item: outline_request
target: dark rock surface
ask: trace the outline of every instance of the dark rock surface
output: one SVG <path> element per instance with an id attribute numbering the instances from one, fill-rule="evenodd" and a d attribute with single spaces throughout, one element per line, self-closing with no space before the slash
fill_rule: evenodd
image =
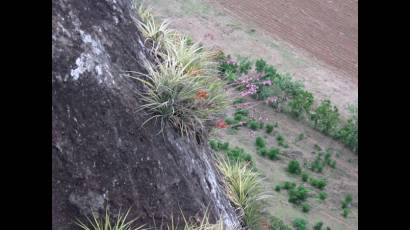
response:
<path id="1" fill-rule="evenodd" d="M 59 230 L 78 229 L 73 222 L 77 217 L 84 221 L 84 215 L 90 215 L 91 210 L 103 213 L 106 205 L 114 213 L 132 208 L 129 215 L 132 218 L 139 216 L 138 222 L 151 226 L 169 222 L 172 213 L 176 221 L 181 211 L 187 216 L 202 216 L 207 208 L 212 222 L 222 217 L 226 224 L 238 223 L 233 209 L 224 193 L 208 147 L 200 145 L 180 137 L 173 129 L 166 129 L 165 135 L 156 135 L 159 129 L 153 122 L 141 127 L 146 118 L 142 112 L 136 112 L 139 104 L 136 92 L 142 87 L 134 80 L 121 76 L 122 71 L 128 70 L 144 72 L 142 61 L 149 58 L 134 21 L 136 16 L 129 1 L 117 0 L 53 0 L 52 12 L 52 229 Z"/>

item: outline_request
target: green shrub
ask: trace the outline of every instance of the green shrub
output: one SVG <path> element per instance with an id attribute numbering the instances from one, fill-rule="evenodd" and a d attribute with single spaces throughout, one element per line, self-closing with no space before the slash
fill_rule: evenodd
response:
<path id="1" fill-rule="evenodd" d="M 218 142 L 218 149 L 223 150 L 228 150 L 229 146 L 229 143 L 227 142 L 221 143 L 223 142 Z"/>
<path id="2" fill-rule="evenodd" d="M 310 169 L 315 172 L 321 173 L 322 172 L 324 167 L 324 163 L 322 159 L 321 160 L 321 156 L 320 154 L 316 156 L 314 161 L 311 164 Z"/>
<path id="3" fill-rule="evenodd" d="M 276 138 L 276 142 L 277 141 L 279 146 L 281 146 L 285 148 L 289 147 L 288 146 L 285 141 L 284 137 L 282 135 L 278 134 Z"/>
<path id="4" fill-rule="evenodd" d="M 334 160 L 330 160 L 328 163 L 329 166 L 334 169 L 336 168 L 336 161 Z"/>
<path id="5" fill-rule="evenodd" d="M 240 104 L 245 102 L 246 101 L 245 98 L 244 98 L 240 97 L 242 98 L 238 98 L 233 101 L 234 106 L 236 104 Z"/>
<path id="6" fill-rule="evenodd" d="M 314 127 L 324 133 L 330 135 L 335 135 L 335 133 L 338 127 L 340 122 L 339 117 L 339 113 L 337 107 L 335 106 L 332 107 L 331 103 L 329 100 L 325 100 L 321 102 L 321 103 L 316 109 L 312 115 L 311 118 L 314 123 Z"/>
<path id="7" fill-rule="evenodd" d="M 244 149 L 236 147 L 232 149 L 229 149 L 226 153 L 230 161 L 236 161 L 243 162 L 252 161 L 252 158 L 250 154 L 245 152 Z"/>
<path id="8" fill-rule="evenodd" d="M 320 221 L 318 222 L 313 226 L 313 230 L 322 230 L 323 224 L 324 223 Z"/>
<path id="9" fill-rule="evenodd" d="M 277 97 L 284 94 L 279 88 L 273 85 L 270 86 L 266 85 L 259 85 L 259 87 L 257 90 L 256 94 L 252 95 L 253 98 L 259 100 L 265 100 L 268 98 L 273 96 L 277 96 Z"/>
<path id="10" fill-rule="evenodd" d="M 235 124 L 236 122 L 234 119 L 230 118 L 225 118 L 225 122 L 229 125 Z"/>
<path id="11" fill-rule="evenodd" d="M 268 152 L 267 151 L 267 156 L 270 158 L 268 159 L 275 160 L 279 158 L 278 156 L 279 154 L 279 149 L 275 148 L 270 148 Z"/>
<path id="12" fill-rule="evenodd" d="M 274 128 L 272 124 L 267 124 L 266 127 L 266 131 L 268 134 L 272 133 L 273 129 Z"/>
<path id="13" fill-rule="evenodd" d="M 302 175 L 302 180 L 303 182 L 307 182 L 309 178 L 309 174 L 305 172 L 303 172 Z"/>
<path id="14" fill-rule="evenodd" d="M 237 76 L 236 73 L 229 71 L 225 73 L 225 79 L 230 83 L 231 83 L 237 80 Z"/>
<path id="15" fill-rule="evenodd" d="M 357 107 L 350 106 L 349 109 L 351 113 L 351 117 L 348 119 L 347 124 L 345 124 L 342 128 L 338 130 L 337 137 L 339 139 L 350 149 L 354 152 L 357 153 L 358 147 L 358 111 Z"/>
<path id="16" fill-rule="evenodd" d="M 283 75 L 279 74 L 274 74 L 270 79 L 272 80 L 273 84 L 277 86 L 288 95 L 291 96 L 296 96 L 299 92 L 303 91 L 304 87 L 302 83 L 299 81 L 294 81 L 291 76 L 290 76 L 287 74 Z"/>
<path id="17" fill-rule="evenodd" d="M 275 187 L 275 191 L 280 192 L 281 190 L 281 186 L 280 185 L 276 185 Z"/>
<path id="18" fill-rule="evenodd" d="M 311 208 L 309 204 L 306 203 L 302 205 L 302 210 L 304 213 L 308 213 L 309 212 Z"/>
<path id="19" fill-rule="evenodd" d="M 277 74 L 277 70 L 273 67 L 275 66 L 270 65 L 266 65 L 264 71 L 265 72 L 265 76 L 269 78 L 270 79 L 276 78 L 275 77 Z"/>
<path id="20" fill-rule="evenodd" d="M 272 216 L 271 219 L 270 223 L 269 230 L 291 230 L 293 229 L 289 226 L 285 224 L 284 223 L 281 219 Z"/>
<path id="21" fill-rule="evenodd" d="M 266 141 L 261 137 L 256 137 L 256 141 L 255 141 L 257 148 L 264 148 L 266 145 Z"/>
<path id="22" fill-rule="evenodd" d="M 301 172 L 301 168 L 299 162 L 295 160 L 291 160 L 288 165 L 287 171 L 292 174 L 297 174 L 298 176 Z"/>
<path id="23" fill-rule="evenodd" d="M 249 114 L 249 110 L 245 109 L 237 109 L 234 114 L 234 115 L 239 114 L 245 117 L 247 117 Z"/>
<path id="24" fill-rule="evenodd" d="M 268 150 L 264 147 L 260 148 L 258 148 L 257 151 L 259 154 L 259 155 L 264 156 L 268 155 Z"/>
<path id="25" fill-rule="evenodd" d="M 304 139 L 304 133 L 301 133 L 296 137 L 295 142 L 298 142 Z"/>
<path id="26" fill-rule="evenodd" d="M 304 187 L 304 186 L 301 185 L 296 188 L 292 188 L 288 190 L 288 194 L 289 196 L 288 201 L 291 203 L 299 205 L 300 204 L 306 200 L 309 194 L 309 190 Z"/>
<path id="27" fill-rule="evenodd" d="M 259 129 L 263 129 L 264 125 L 264 123 L 263 122 L 259 122 Z"/>
<path id="28" fill-rule="evenodd" d="M 247 74 L 252 68 L 252 62 L 247 58 L 239 58 L 239 73 L 242 74 Z"/>
<path id="29" fill-rule="evenodd" d="M 308 223 L 305 219 L 297 218 L 295 220 L 294 218 L 293 224 L 293 228 L 294 226 L 295 230 L 305 230 L 307 229 L 307 225 Z"/>
<path id="30" fill-rule="evenodd" d="M 248 127 L 253 130 L 256 130 L 260 127 L 258 122 L 254 120 L 250 120 L 252 121 L 249 121 Z"/>
<path id="31" fill-rule="evenodd" d="M 290 109 L 290 113 L 293 117 L 298 118 L 302 118 L 305 114 L 309 114 L 314 101 L 313 96 L 310 92 L 306 91 L 302 91 L 298 92 L 296 96 L 288 103 L 288 105 Z"/>
<path id="32" fill-rule="evenodd" d="M 213 150 L 218 151 L 219 151 L 218 144 L 216 140 L 210 140 L 209 143 L 210 146 Z"/>
<path id="33" fill-rule="evenodd" d="M 267 63 L 262 59 L 258 59 L 257 61 L 256 59 L 255 66 L 255 70 L 259 73 L 264 71 Z"/>
<path id="34" fill-rule="evenodd" d="M 234 116 L 234 120 L 239 122 L 240 121 L 244 120 L 245 119 L 247 118 L 241 114 L 235 114 Z"/>
<path id="35" fill-rule="evenodd" d="M 322 201 L 326 199 L 327 197 L 327 193 L 322 191 L 320 192 L 319 192 L 318 196 L 321 201 L 322 199 Z"/>
<path id="36" fill-rule="evenodd" d="M 314 144 L 313 148 L 317 151 L 321 151 L 322 149 L 319 145 L 315 144 Z"/>
<path id="37" fill-rule="evenodd" d="M 350 213 L 350 209 L 348 208 L 343 208 L 343 210 L 342 214 L 344 218 L 347 218 L 349 213 Z"/>
<path id="38" fill-rule="evenodd" d="M 348 195 L 347 194 L 342 202 L 342 209 L 346 208 L 350 207 L 349 206 L 352 202 L 352 196 L 353 195 L 349 194 Z"/>
<path id="39" fill-rule="evenodd" d="M 296 184 L 292 182 L 286 181 L 285 183 L 284 181 L 283 189 L 288 190 L 292 189 L 296 187 Z"/>
<path id="40" fill-rule="evenodd" d="M 309 181 L 312 186 L 317 188 L 321 190 L 323 190 L 327 184 L 326 180 L 324 179 L 320 179 L 310 178 L 310 180 Z"/>
<path id="41" fill-rule="evenodd" d="M 220 72 L 224 74 L 227 73 L 232 73 L 236 75 L 238 67 L 237 63 L 233 61 L 228 61 L 225 59 L 231 59 L 230 55 L 228 55 L 222 62 L 219 66 L 218 68 Z"/>

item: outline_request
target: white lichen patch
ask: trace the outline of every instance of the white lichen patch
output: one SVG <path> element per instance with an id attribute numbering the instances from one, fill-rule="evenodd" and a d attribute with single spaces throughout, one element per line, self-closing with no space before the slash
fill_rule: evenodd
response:
<path id="1" fill-rule="evenodd" d="M 104 47 L 99 39 L 92 36 L 88 34 L 81 30 L 78 30 L 80 34 L 82 42 L 83 42 L 86 48 L 84 53 L 83 53 L 75 60 L 76 67 L 69 72 L 74 80 L 78 80 L 83 73 L 88 72 L 95 72 L 97 77 L 98 82 L 101 83 L 107 80 L 107 76 L 113 78 L 112 74 L 105 74 L 109 68 L 109 57 L 107 51 L 106 53 Z M 110 84 L 113 83 L 112 78 L 110 82 Z"/>

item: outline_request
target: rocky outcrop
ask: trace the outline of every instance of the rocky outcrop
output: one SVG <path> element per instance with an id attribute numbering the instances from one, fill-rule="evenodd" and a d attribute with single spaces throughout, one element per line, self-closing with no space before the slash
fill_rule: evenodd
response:
<path id="1" fill-rule="evenodd" d="M 222 190 L 221 181 L 215 169 L 211 154 L 207 146 L 181 137 L 172 129 L 167 128 L 163 135 L 157 135 L 159 128 L 154 122 L 141 126 L 147 118 L 142 112 L 138 112 L 139 101 L 136 92 L 141 90 L 141 85 L 129 78 L 121 76 L 124 70 L 144 72 L 142 64 L 144 59 L 151 60 L 133 20 L 137 17 L 128 0 L 53 0 L 52 15 L 52 229 L 59 230 L 76 229 L 74 220 L 91 214 L 91 210 L 103 213 L 106 206 L 114 213 L 131 208 L 130 217 L 139 217 L 138 222 L 153 226 L 169 222 L 172 214 L 177 221 L 181 211 L 187 216 L 201 217 L 207 209 L 212 222 L 222 217 L 227 225 L 238 223 L 233 209 Z"/>

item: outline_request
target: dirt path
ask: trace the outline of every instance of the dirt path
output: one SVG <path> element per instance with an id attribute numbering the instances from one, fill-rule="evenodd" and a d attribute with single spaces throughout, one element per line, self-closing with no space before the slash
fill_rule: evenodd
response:
<path id="1" fill-rule="evenodd" d="M 358 96 L 357 78 L 343 70 L 327 63 L 317 58 L 307 51 L 286 41 L 266 30 L 251 20 L 238 16 L 225 7 L 220 6 L 218 1 L 182 0 L 176 0 L 172 1 L 164 0 L 154 0 L 148 5 L 152 7 L 154 14 L 162 18 L 171 20 L 171 26 L 181 32 L 191 36 L 197 41 L 201 41 L 205 46 L 222 48 L 227 53 L 236 55 L 249 56 L 253 58 L 264 58 L 268 62 L 284 73 L 290 73 L 295 79 L 303 81 L 306 88 L 313 93 L 318 102 L 323 99 L 330 99 L 340 109 L 341 117 L 345 118 L 349 115 L 347 111 L 347 105 L 356 103 Z M 326 43 L 330 47 L 333 43 Z M 304 7 L 299 9 L 304 11 Z M 325 49 L 324 53 L 329 53 Z"/>

